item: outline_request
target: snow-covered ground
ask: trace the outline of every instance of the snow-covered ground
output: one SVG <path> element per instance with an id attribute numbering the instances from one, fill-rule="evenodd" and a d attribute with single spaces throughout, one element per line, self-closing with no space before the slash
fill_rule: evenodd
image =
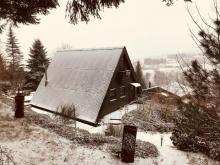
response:
<path id="1" fill-rule="evenodd" d="M 31 92 L 30 95 L 25 96 L 25 101 L 24 103 L 27 107 L 29 105 L 33 96 L 35 92 Z"/>
<path id="2" fill-rule="evenodd" d="M 162 87 L 162 88 L 180 97 L 182 97 L 188 94 L 192 94 L 192 89 L 189 87 L 183 84 L 176 82 L 172 82 L 167 85 L 160 86 Z"/>
<path id="3" fill-rule="evenodd" d="M 9 108 L 9 107 L 0 103 L 0 146 L 8 151 L 8 152 L 13 158 L 14 162 L 18 165 L 82 165 L 109 165 L 116 164 L 123 165 L 120 160 L 106 151 L 105 148 L 107 146 L 102 146 L 98 148 L 88 147 L 77 144 L 75 144 L 69 140 L 59 136 L 57 134 L 50 132 L 46 129 L 44 129 L 31 123 L 27 123 L 27 120 L 23 119 L 14 119 L 14 114 Z M 146 164 L 146 162 L 152 163 L 155 161 L 152 159 L 146 159 L 136 158 L 134 164 Z M 1 164 L 1 158 L 0 161 Z"/>
<path id="4" fill-rule="evenodd" d="M 159 151 L 160 154 L 157 160 L 158 164 L 161 165 L 220 165 L 220 162 L 217 162 L 212 160 L 208 158 L 204 155 L 199 153 L 186 152 L 178 150 L 173 145 L 171 140 L 170 139 L 171 133 L 167 133 L 159 134 L 161 133 L 156 133 L 148 132 L 150 133 L 142 132 L 138 132 L 137 135 L 137 139 L 144 140 L 142 141 L 147 141 L 155 145 Z M 163 142 L 161 147 L 161 145 L 161 138 L 163 138 Z"/>
<path id="5" fill-rule="evenodd" d="M 91 133 L 95 133 L 104 134 L 104 133 L 106 129 L 108 124 L 111 123 L 121 123 L 121 119 L 125 114 L 137 109 L 140 105 L 136 104 L 130 104 L 132 105 L 125 106 L 119 110 L 116 111 L 107 115 L 103 118 L 101 122 L 101 126 L 97 127 L 94 127 L 80 122 L 76 122 L 76 127 L 82 129 L 86 130 Z M 53 118 L 53 115 L 51 113 L 37 109 L 32 107 L 31 109 L 36 112 L 41 114 L 45 114 Z M 75 127 L 75 124 L 71 124 L 73 125 L 68 125 L 74 127 Z M 112 120 L 112 119 L 116 119 L 117 120 Z"/>
<path id="6" fill-rule="evenodd" d="M 60 136 L 47 130 L 28 122 L 24 119 L 14 119 L 13 111 L 7 109 L 10 107 L 0 104 L 0 146 L 8 150 L 9 154 L 13 156 L 15 162 L 19 165 L 78 165 L 76 164 L 83 165 L 110 165 L 114 164 L 123 165 L 119 159 L 113 156 L 105 150 L 105 145 L 98 148 L 89 147 L 76 144 L 72 143 L 71 141 Z M 142 165 L 153 165 L 157 164 L 162 165 L 174 165 L 172 164 L 181 165 L 219 165 L 220 163 L 211 160 L 205 156 L 201 154 L 195 153 L 189 153 L 180 151 L 175 148 L 170 140 L 170 134 L 166 134 L 138 132 L 137 135 L 137 139 L 150 142 L 155 145 L 156 145 L 161 155 L 157 158 L 150 158 L 146 159 L 136 158 L 133 164 Z M 90 131 L 99 132 L 95 129 L 103 129 L 99 127 L 94 128 L 90 127 Z M 163 144 L 161 147 L 161 134 L 163 137 Z"/>

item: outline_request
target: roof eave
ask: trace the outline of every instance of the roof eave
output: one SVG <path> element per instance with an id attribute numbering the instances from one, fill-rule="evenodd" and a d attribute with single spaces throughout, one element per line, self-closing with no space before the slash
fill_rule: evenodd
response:
<path id="1" fill-rule="evenodd" d="M 71 117 L 67 116 L 61 114 L 48 109 L 44 108 L 31 104 L 31 107 L 44 111 L 58 115 L 68 118 L 74 120 L 87 124 L 93 126 L 98 126 L 99 124 L 87 121 L 82 119 L 76 118 Z"/>

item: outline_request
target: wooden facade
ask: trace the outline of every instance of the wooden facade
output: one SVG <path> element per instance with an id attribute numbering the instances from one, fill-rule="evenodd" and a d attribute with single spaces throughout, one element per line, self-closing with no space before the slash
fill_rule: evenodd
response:
<path id="1" fill-rule="evenodd" d="M 132 101 L 136 99 L 141 93 L 141 86 L 136 87 L 131 84 L 133 83 L 137 83 L 137 78 L 133 67 L 130 60 L 127 52 L 125 48 L 124 48 L 121 55 L 117 66 L 115 70 L 107 92 L 104 100 L 97 120 L 101 119 L 101 118 L 110 113 L 115 111 L 124 106 L 128 104 Z"/>

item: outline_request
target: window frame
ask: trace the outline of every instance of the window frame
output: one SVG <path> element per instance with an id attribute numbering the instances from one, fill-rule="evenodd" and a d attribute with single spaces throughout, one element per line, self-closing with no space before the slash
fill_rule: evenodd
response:
<path id="1" fill-rule="evenodd" d="M 110 100 L 117 100 L 117 95 L 116 88 L 112 88 L 110 89 L 109 90 L 109 96 Z"/>
<path id="2" fill-rule="evenodd" d="M 124 86 L 120 86 L 119 91 L 120 98 L 122 98 L 126 97 L 126 87 Z"/>

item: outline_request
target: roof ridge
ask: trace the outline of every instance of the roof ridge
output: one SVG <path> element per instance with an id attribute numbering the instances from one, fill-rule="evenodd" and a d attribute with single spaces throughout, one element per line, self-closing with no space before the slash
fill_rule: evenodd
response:
<path id="1" fill-rule="evenodd" d="M 55 51 L 58 52 L 63 52 L 78 51 L 88 51 L 103 50 L 109 50 L 118 49 L 122 49 L 126 46 L 122 46 L 120 47 L 109 47 L 95 48 L 88 48 L 74 49 L 59 50 Z"/>

